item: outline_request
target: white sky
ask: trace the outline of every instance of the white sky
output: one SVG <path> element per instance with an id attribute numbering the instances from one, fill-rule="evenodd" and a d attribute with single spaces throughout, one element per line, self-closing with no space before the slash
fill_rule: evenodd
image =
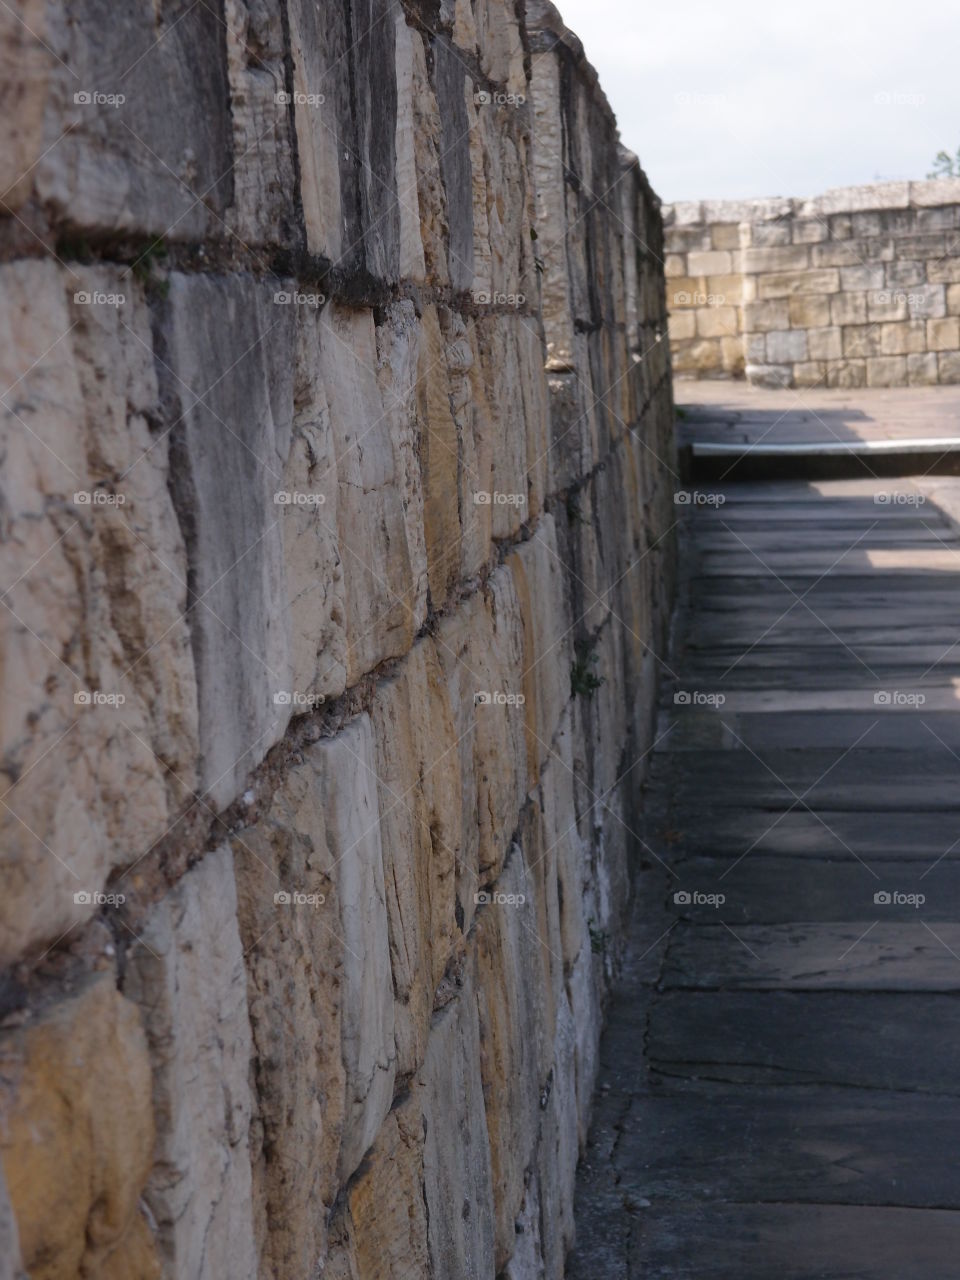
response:
<path id="1" fill-rule="evenodd" d="M 623 143 L 636 153 L 663 200 L 816 194 L 830 187 L 927 176 L 936 152 L 960 148 L 960 3 L 956 0 L 672 0 L 556 0 L 567 26 L 578 34 L 617 115 Z"/>

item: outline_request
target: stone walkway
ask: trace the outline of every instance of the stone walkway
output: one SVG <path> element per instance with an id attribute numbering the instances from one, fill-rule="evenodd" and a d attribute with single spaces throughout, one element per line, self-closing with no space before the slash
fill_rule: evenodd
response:
<path id="1" fill-rule="evenodd" d="M 960 536 L 951 515 L 960 507 L 960 480 L 938 479 L 729 485 L 722 505 L 688 505 L 686 581 L 645 805 L 648 816 L 627 969 L 609 1013 L 591 1138 L 578 1181 L 576 1252 L 569 1258 L 568 1280 L 955 1280 L 960 1274 L 960 645 Z"/>

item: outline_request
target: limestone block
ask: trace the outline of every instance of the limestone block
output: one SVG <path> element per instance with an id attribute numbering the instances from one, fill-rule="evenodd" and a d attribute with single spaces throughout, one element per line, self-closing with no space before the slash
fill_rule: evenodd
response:
<path id="1" fill-rule="evenodd" d="M 840 361 L 830 361 L 827 366 L 827 387 L 848 389 L 866 386 L 866 361 L 862 359 L 844 359 Z"/>
<path id="2" fill-rule="evenodd" d="M 417 184 L 417 149 L 414 126 L 416 94 L 420 91 L 419 63 L 423 56 L 422 38 L 419 32 L 407 24 L 403 11 L 398 8 L 394 13 L 397 105 L 395 118 L 396 194 L 399 221 L 398 270 L 400 278 L 421 282 L 427 279 Z"/>
<path id="3" fill-rule="evenodd" d="M 9 963 L 32 943 L 49 943 L 95 910 L 73 901 L 76 892 L 100 891 L 113 868 L 138 858 L 163 833 L 196 784 L 198 742 L 196 686 L 186 618 L 187 572 L 183 538 L 169 494 L 169 438 L 150 429 L 160 415 L 149 316 L 140 286 L 118 268 L 99 266 L 61 270 L 51 262 L 21 261 L 0 271 L 0 377 L 8 392 L 0 419 L 4 456 L 3 504 L 6 535 L 0 548 L 5 600 L 0 629 L 2 649 L 2 742 L 6 794 L 2 814 L 5 895 L 0 917 L 0 958 Z"/>
<path id="4" fill-rule="evenodd" d="M 460 460 L 457 431 L 450 404 L 446 355 L 436 309 L 428 306 L 423 312 L 417 375 L 417 409 L 423 482 L 424 527 L 428 578 L 432 601 L 441 608 L 459 579 L 461 558 L 460 523 Z"/>
<path id="5" fill-rule="evenodd" d="M 688 256 L 688 268 L 691 275 L 729 274 L 732 270 L 733 257 L 729 251 L 691 251 Z"/>
<path id="6" fill-rule="evenodd" d="M 806 360 L 807 356 L 807 334 L 802 330 L 769 331 L 766 336 L 766 355 L 768 363 L 783 364 Z"/>
<path id="7" fill-rule="evenodd" d="M 748 364 L 761 364 L 765 362 L 766 356 L 766 348 L 765 335 L 761 333 L 746 335 L 744 339 L 744 358 Z"/>
<path id="8" fill-rule="evenodd" d="M 325 804 L 331 753 L 320 745 L 305 750 L 302 764 L 291 769 L 255 823 L 233 837 L 240 935 L 243 949 L 255 1066 L 257 1106 L 251 1130 L 254 1226 L 261 1273 L 310 1274 L 327 1248 L 326 1220 L 339 1188 L 338 1170 L 347 1098 L 341 1031 L 344 968 L 348 959 L 339 920 L 338 874 Z M 359 775 L 360 765 L 348 756 L 348 770 Z M 290 901 L 275 901 L 275 894 L 288 894 Z"/>
<path id="9" fill-rule="evenodd" d="M 14 1280 L 29 1273 L 31 1280 L 56 1280 L 63 1275 L 127 1275 L 159 1280 L 160 1270 L 140 1200 L 153 1158 L 154 1121 L 151 1109 L 151 1082 L 146 1040 L 138 1009 L 116 991 L 113 973 L 101 973 L 33 1020 L 0 1036 L 0 1152 L 15 1224 L 4 1214 L 3 1252 L 0 1273 Z M 25 1271 L 4 1269 L 14 1262 L 17 1233 Z"/>
<path id="10" fill-rule="evenodd" d="M 540 976 L 535 928 L 536 910 L 532 900 L 532 884 L 527 878 L 519 848 L 514 846 L 487 904 L 477 913 L 476 928 L 480 1061 L 490 1153 L 494 1216 L 496 1265 L 498 1273 L 515 1250 L 515 1223 L 523 1201 L 525 1172 L 532 1160 L 539 1121 L 539 1064 L 542 1035 L 541 994 L 535 983 Z"/>
<path id="11" fill-rule="evenodd" d="M 937 357 L 938 365 L 938 379 L 940 383 L 949 384 L 960 383 L 960 356 L 954 351 L 939 353 Z"/>
<path id="12" fill-rule="evenodd" d="M 922 284 L 910 290 L 907 300 L 910 319 L 927 318 L 940 318 L 946 314 L 946 292 L 944 284 Z"/>
<path id="13" fill-rule="evenodd" d="M 883 265 L 859 265 L 841 268 L 841 287 L 844 292 L 874 291 L 883 290 L 885 277 Z"/>
<path id="14" fill-rule="evenodd" d="M 802 295 L 788 299 L 789 313 L 789 327 L 808 329 L 829 326 L 830 322 L 830 298 L 824 297 Z M 785 328 L 787 325 L 777 325 L 776 328 Z"/>
<path id="15" fill-rule="evenodd" d="M 936 284 L 960 282 L 960 256 L 951 256 L 927 261 L 927 277 L 930 282 Z M 957 254 L 958 243 L 952 241 L 947 248 L 948 253 Z"/>
<path id="16" fill-rule="evenodd" d="M 418 1068 L 423 1060 L 435 995 L 459 935 L 455 922 L 456 871 L 461 852 L 463 810 L 454 721 L 442 670 L 433 641 L 427 637 L 416 644 L 394 677 L 379 684 L 371 707 L 393 989 L 396 997 L 395 1022 L 398 1072 L 405 1076 Z"/>
<path id="17" fill-rule="evenodd" d="M 404 1280 L 411 1276 L 426 1276 L 430 1274 L 427 1209 L 424 1199 L 424 1129 L 420 1092 L 416 1090 L 389 1113 L 362 1167 L 348 1189 L 347 1200 L 352 1229 L 353 1259 L 357 1276 L 374 1280 Z M 439 1122 L 445 1127 L 446 1117 Z"/>
<path id="18" fill-rule="evenodd" d="M 754 385 L 773 388 L 789 387 L 792 383 L 792 365 L 754 365 L 746 364 L 746 378 Z"/>
<path id="19" fill-rule="evenodd" d="M 55 65 L 43 41 L 47 25 L 43 0 L 28 0 L 20 8 L 19 14 L 12 9 L 0 11 L 0 98 L 8 124 L 6 141 L 0 161 L 0 187 L 6 207 L 14 213 L 31 194 L 33 183 L 33 166 L 44 148 L 44 120 L 50 73 Z"/>
<path id="20" fill-rule="evenodd" d="M 946 312 L 950 315 L 956 315 L 960 314 L 960 284 L 952 285 L 947 286 L 945 305 Z"/>
<path id="21" fill-rule="evenodd" d="M 793 366 L 793 385 L 798 388 L 810 388 L 823 385 L 826 375 L 826 366 L 823 360 L 813 360 L 798 363 Z"/>
<path id="22" fill-rule="evenodd" d="M 330 306 L 321 318 L 320 361 L 337 461 L 337 540 L 344 572 L 347 646 L 346 661 L 348 686 L 384 659 L 405 653 L 422 623 L 426 609 L 426 567 L 417 516 L 422 504 L 412 460 L 413 369 L 419 334 L 412 314 L 405 310 L 391 312 L 392 321 L 378 337 L 371 311 Z M 405 423 L 395 439 L 391 427 Z"/>
<path id="23" fill-rule="evenodd" d="M 851 213 L 863 210 L 906 208 L 910 203 L 910 182 L 885 182 L 875 184 L 831 189 L 811 202 L 818 216 L 840 213 Z"/>
<path id="24" fill-rule="evenodd" d="M 744 330 L 750 333 L 789 328 L 791 323 L 787 301 L 783 300 L 747 302 L 744 307 Z"/>
<path id="25" fill-rule="evenodd" d="M 794 244 L 814 244 L 828 239 L 829 227 L 827 222 L 817 219 L 806 221 L 795 221 L 792 225 L 792 240 Z"/>
<path id="26" fill-rule="evenodd" d="M 865 324 L 867 319 L 867 303 L 866 294 L 854 293 L 844 293 L 830 298 L 830 313 L 832 324 L 841 326 Z"/>
<path id="27" fill-rule="evenodd" d="M 533 111 L 532 153 L 537 235 L 536 252 L 542 263 L 541 278 L 541 306 L 549 367 L 562 372 L 572 367 L 574 348 L 574 332 L 570 285 L 566 255 L 567 226 L 565 201 L 564 154 L 564 128 L 560 110 L 561 93 L 559 60 L 554 54 L 542 53 L 532 61 L 530 88 Z"/>
<path id="28" fill-rule="evenodd" d="M 745 272 L 755 273 L 774 272 L 788 272 L 804 270 L 808 265 L 810 258 L 810 251 L 804 245 L 790 246 L 784 247 L 760 247 L 743 249 L 742 267 Z M 782 228 L 789 236 L 789 228 Z"/>
<path id="29" fill-rule="evenodd" d="M 727 225 L 714 225 L 709 230 L 711 243 L 710 247 L 719 250 L 736 250 L 740 248 L 740 233 L 737 223 Z"/>
<path id="30" fill-rule="evenodd" d="M 667 255 L 664 265 L 664 275 L 668 280 L 674 277 L 682 277 L 688 275 L 686 255 L 673 253 Z"/>
<path id="31" fill-rule="evenodd" d="M 716 374 L 723 368 L 723 351 L 718 339 L 703 339 L 690 344 L 683 349 L 672 352 L 672 361 L 674 374 Z"/>
<path id="32" fill-rule="evenodd" d="M 915 224 L 917 232 L 921 233 L 943 231 L 950 231 L 958 226 L 958 205 L 947 205 L 943 207 L 934 207 L 917 209 L 915 213 Z"/>
<path id="33" fill-rule="evenodd" d="M 954 178 L 910 182 L 910 205 L 919 208 L 960 203 L 960 179 Z"/>
<path id="34" fill-rule="evenodd" d="M 842 345 L 844 357 L 856 357 L 879 356 L 881 352 L 881 328 L 879 324 L 869 325 L 847 326 L 842 330 Z"/>
<path id="35" fill-rule="evenodd" d="M 923 262 L 906 260 L 889 263 L 885 265 L 885 282 L 888 287 L 905 288 L 924 283 L 926 277 L 925 272 L 925 266 Z"/>
<path id="36" fill-rule="evenodd" d="M 348 55 L 351 65 L 351 113 L 355 120 L 357 172 L 360 191 L 361 226 L 365 269 L 376 278 L 391 282 L 399 277 L 401 206 L 397 198 L 397 130 L 406 124 L 398 120 L 397 33 L 404 19 L 399 0 L 351 0 Z M 414 208 L 411 197 L 405 202 Z"/>
<path id="37" fill-rule="evenodd" d="M 419 206 L 420 226 L 426 277 L 431 282 L 440 286 L 449 283 L 447 248 L 449 230 L 445 192 L 439 158 L 443 149 L 443 128 L 436 96 L 429 77 L 423 39 L 415 31 L 403 38 L 409 39 L 412 69 L 413 136 L 416 171 L 416 182 L 413 190 L 400 185 L 397 197 L 407 201 L 416 198 Z M 398 130 L 402 125 L 403 117 L 398 113 Z"/>
<path id="38" fill-rule="evenodd" d="M 940 261 L 944 259 L 950 251 L 953 237 L 949 237 L 950 245 L 945 233 L 929 233 L 909 235 L 899 237 L 897 243 L 898 256 L 909 259 L 933 259 Z"/>
<path id="39" fill-rule="evenodd" d="M 873 322 L 882 321 L 886 322 L 905 321 L 908 317 L 908 295 L 899 290 L 891 292 L 885 289 L 867 292 L 867 313 L 868 321 Z"/>
<path id="40" fill-rule="evenodd" d="M 522 613 L 523 685 L 526 703 L 524 708 L 528 747 L 528 768 L 532 781 L 538 776 L 540 763 L 545 759 L 570 690 L 570 673 L 573 659 L 570 616 L 565 592 L 563 567 L 556 550 L 556 534 L 553 516 L 544 516 L 531 540 L 519 546 L 509 558 L 507 563 L 513 575 Z"/>
<path id="41" fill-rule="evenodd" d="M 939 379 L 938 368 L 938 357 L 935 353 L 907 354 L 907 379 L 908 385 L 936 385 Z"/>
<path id="42" fill-rule="evenodd" d="M 894 386 L 905 385 L 907 379 L 906 358 L 902 356 L 869 358 L 866 362 L 867 370 L 867 386 Z"/>
<path id="43" fill-rule="evenodd" d="M 883 324 L 881 328 L 881 350 L 884 355 L 900 355 L 925 352 L 927 348 L 924 322 L 920 320 Z"/>
<path id="44" fill-rule="evenodd" d="M 270 243 L 290 244 L 300 238 L 291 196 L 297 182 L 293 142 L 295 131 L 285 89 L 285 32 L 280 7 L 253 0 L 224 0 L 223 39 L 225 43 L 232 142 L 232 197 L 227 226 L 243 245 Z M 250 49 L 257 49 L 256 59 L 250 58 Z M 293 111 L 306 110 L 299 101 Z M 139 70 L 148 66 L 146 58 Z M 165 42 L 166 31 L 159 38 Z"/>
<path id="45" fill-rule="evenodd" d="M 153 1106 L 157 1128 L 153 1168 L 143 1196 L 154 1222 L 165 1273 L 209 1280 L 226 1275 L 255 1279 L 258 1273 L 253 1227 L 249 1133 L 253 1105 L 248 1074 L 252 1048 L 242 948 L 236 919 L 237 899 L 230 847 L 222 846 L 193 867 L 154 908 L 129 956 L 123 992 L 141 1008 L 153 1068 Z"/>
<path id="46" fill-rule="evenodd" d="M 273 700 L 290 686 L 290 643 L 285 605 L 282 539 L 278 501 L 292 434 L 294 306 L 275 302 L 275 289 L 242 277 L 172 274 L 163 323 L 167 352 L 160 379 L 171 417 L 172 493 L 186 541 L 190 574 L 189 615 L 197 677 L 200 718 L 202 788 L 212 807 L 220 810 L 240 791 L 245 777 L 285 730 L 290 708 Z"/>
<path id="47" fill-rule="evenodd" d="M 526 89 L 523 64 L 524 47 L 514 7 L 505 0 L 476 0 L 476 29 L 481 69 L 490 80 L 505 86 L 507 91 L 516 94 Z"/>
<path id="48" fill-rule="evenodd" d="M 219 16 L 201 5 L 167 25 L 153 5 L 140 0 L 129 7 L 121 24 L 100 0 L 80 0 L 68 13 L 32 6 L 34 40 L 29 40 L 29 58 L 36 70 L 29 83 L 18 157 L 19 194 L 25 197 L 30 188 L 55 216 L 82 232 L 94 231 L 195 240 L 221 232 L 233 190 L 231 167 L 223 157 L 235 157 L 223 24 Z"/>
<path id="49" fill-rule="evenodd" d="M 486 1128 L 474 965 L 468 961 L 460 995 L 441 1011 L 432 1030 L 426 1059 L 417 1079 L 422 1090 L 424 1125 L 424 1201 L 427 1213 L 429 1253 L 433 1276 L 491 1276 L 495 1274 L 495 1234 L 489 1141 Z"/>
<path id="50" fill-rule="evenodd" d="M 302 307 L 298 316 L 295 370 L 293 434 L 280 489 L 290 500 L 277 507 L 283 544 L 287 606 L 291 636 L 291 693 L 336 697 L 345 689 L 347 671 L 344 573 L 337 535 L 338 502 L 337 457 L 328 401 L 321 371 L 319 314 L 312 308 Z M 402 439 L 403 423 L 397 422 L 398 439 Z"/>
<path id="51" fill-rule="evenodd" d="M 779 222 L 761 222 L 749 227 L 749 245 L 744 245 L 745 250 L 751 246 L 758 248 L 789 246 L 792 240 L 790 223 L 786 221 Z M 766 266 L 752 267 L 748 264 L 752 257 L 745 252 L 743 260 L 744 271 L 774 269 L 781 265 L 775 258 Z M 797 260 L 800 266 L 806 265 L 807 257 Z M 738 237 L 738 245 L 740 240 L 740 229 L 735 227 Z"/>
<path id="52" fill-rule="evenodd" d="M 526 170 L 526 146 L 527 110 L 509 103 L 495 103 L 468 104 L 468 113 L 475 112 L 479 150 L 474 166 L 475 203 L 481 200 L 483 208 L 475 209 L 475 267 L 474 290 L 487 288 L 497 297 L 524 300 L 517 303 L 519 308 L 533 302 L 538 289 L 531 234 L 534 218 L 534 192 Z"/>
<path id="53" fill-rule="evenodd" d="M 811 359 L 816 360 L 829 360 L 838 359 L 842 356 L 841 331 L 840 327 L 823 327 L 825 328 L 808 330 L 807 337 L 808 352 Z"/>
<path id="54" fill-rule="evenodd" d="M 703 212 L 704 206 L 701 202 L 691 202 L 676 202 L 668 208 L 672 211 L 673 225 L 679 227 L 702 223 L 706 220 L 711 222 L 721 220 L 713 217 L 706 219 Z"/>
<path id="55" fill-rule="evenodd" d="M 691 312 L 681 312 L 670 315 L 668 326 L 671 342 L 693 338 L 696 334 L 697 322 L 695 314 Z"/>
<path id="56" fill-rule="evenodd" d="M 851 270 L 858 267 L 867 271 L 880 269 L 884 263 L 892 261 L 894 257 L 894 243 L 892 239 L 876 239 L 850 239 L 816 245 L 811 249 L 812 265 L 821 268 L 834 266 Z M 844 287 L 871 287 L 852 285 Z"/>
<path id="57" fill-rule="evenodd" d="M 702 337 L 719 337 L 736 335 L 738 325 L 738 319 L 737 310 L 731 306 L 718 306 L 698 309 L 696 317 L 698 334 Z"/>
<path id="58" fill-rule="evenodd" d="M 475 174 L 477 158 L 482 162 L 482 151 L 478 151 L 472 82 L 466 75 L 462 58 L 444 36 L 438 36 L 431 43 L 433 62 L 433 83 L 439 114 L 441 133 L 438 161 L 444 189 L 448 238 L 447 249 L 449 279 L 454 288 L 463 290 L 474 288 L 474 217 L 476 208 L 474 178 L 481 182 L 483 169 Z"/>
<path id="59" fill-rule="evenodd" d="M 957 349 L 960 345 L 960 320 L 954 316 L 938 319 L 930 319 L 926 323 L 927 349 L 932 352 L 948 351 Z"/>
<path id="60" fill-rule="evenodd" d="M 503 1273 L 504 1280 L 544 1280 L 543 1257 L 540 1229 L 541 1214 L 538 1182 L 535 1170 L 531 1170 L 525 1191 L 524 1198 L 515 1226 L 516 1234 L 515 1249 Z"/>
<path id="61" fill-rule="evenodd" d="M 798 294 L 828 294 L 837 292 L 840 287 L 839 272 L 835 269 L 808 270 L 804 271 L 760 275 L 758 282 L 758 293 L 760 299 L 788 297 Z"/>

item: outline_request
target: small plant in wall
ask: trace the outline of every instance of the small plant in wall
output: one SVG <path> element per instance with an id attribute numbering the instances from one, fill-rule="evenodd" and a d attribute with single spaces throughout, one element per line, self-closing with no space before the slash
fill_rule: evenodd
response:
<path id="1" fill-rule="evenodd" d="M 608 931 L 597 927 L 592 916 L 588 922 L 588 929 L 592 954 L 605 955 L 609 939 Z"/>
<path id="2" fill-rule="evenodd" d="M 594 650 L 595 641 L 575 641 L 575 657 L 571 670 L 571 693 L 590 698 L 604 682 L 604 677 L 596 675 L 592 669 L 598 661 L 598 656 Z"/>

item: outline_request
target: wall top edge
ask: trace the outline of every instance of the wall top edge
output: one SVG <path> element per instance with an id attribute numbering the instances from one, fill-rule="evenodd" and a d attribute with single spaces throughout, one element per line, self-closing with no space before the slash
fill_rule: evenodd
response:
<path id="1" fill-rule="evenodd" d="M 767 197 L 742 200 L 712 200 L 676 202 L 662 206 L 665 225 L 681 226 L 702 223 L 725 223 L 773 221 L 786 217 L 815 218 L 834 214 L 914 208 L 926 208 L 960 203 L 960 177 L 918 181 L 888 182 L 830 189 L 816 197 Z"/>

